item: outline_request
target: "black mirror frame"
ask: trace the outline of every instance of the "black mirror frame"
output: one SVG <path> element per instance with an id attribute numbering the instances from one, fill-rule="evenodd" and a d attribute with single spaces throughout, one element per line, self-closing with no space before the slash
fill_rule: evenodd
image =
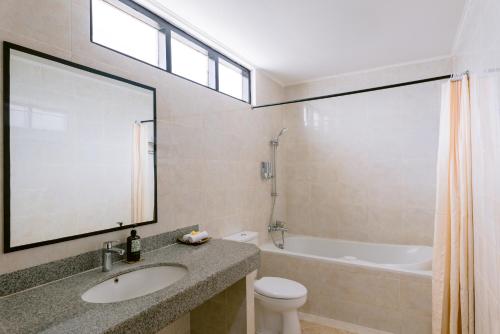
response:
<path id="1" fill-rule="evenodd" d="M 51 55 L 5 41 L 3 43 L 3 145 L 4 151 L 3 155 L 4 163 L 3 193 L 4 213 L 4 253 L 12 252 L 42 246 L 72 240 L 111 232 L 121 230 L 128 229 L 134 226 L 141 226 L 156 223 L 158 215 L 157 204 L 157 146 L 156 89 L 152 87 L 105 72 L 56 57 Z M 75 235 L 17 246 L 11 246 L 10 239 L 10 206 L 11 202 L 10 193 L 10 62 L 11 50 L 15 50 L 42 58 L 95 74 L 126 83 L 152 91 L 153 95 L 154 161 L 154 201 L 153 220 L 150 221 L 127 225 Z"/>

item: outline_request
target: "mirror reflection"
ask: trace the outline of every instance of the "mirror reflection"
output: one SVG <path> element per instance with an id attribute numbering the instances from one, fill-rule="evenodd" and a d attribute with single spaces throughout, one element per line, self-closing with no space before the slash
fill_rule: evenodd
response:
<path id="1" fill-rule="evenodd" d="M 14 49 L 10 49 L 10 87 L 8 117 L 10 132 L 10 247 L 14 248 L 64 238 L 71 238 L 133 224 L 154 222 L 156 218 L 155 167 L 155 94 L 154 89 L 131 82 L 105 76 L 98 72 L 75 67 Z"/>

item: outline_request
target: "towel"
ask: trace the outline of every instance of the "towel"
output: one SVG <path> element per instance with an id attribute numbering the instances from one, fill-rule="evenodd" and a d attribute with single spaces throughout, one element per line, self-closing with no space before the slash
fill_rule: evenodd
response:
<path id="1" fill-rule="evenodd" d="M 184 235 L 182 239 L 187 242 L 191 243 L 195 243 L 200 241 L 209 237 L 209 235 L 207 231 L 197 232 L 192 231 L 191 233 Z"/>

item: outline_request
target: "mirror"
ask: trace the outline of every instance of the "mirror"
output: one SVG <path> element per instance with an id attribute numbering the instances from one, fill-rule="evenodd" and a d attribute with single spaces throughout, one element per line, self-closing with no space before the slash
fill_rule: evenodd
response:
<path id="1" fill-rule="evenodd" d="M 150 87 L 16 45 L 4 42 L 4 231 L 4 251 L 8 252 L 112 231 L 156 222 L 156 128 L 155 89 Z"/>

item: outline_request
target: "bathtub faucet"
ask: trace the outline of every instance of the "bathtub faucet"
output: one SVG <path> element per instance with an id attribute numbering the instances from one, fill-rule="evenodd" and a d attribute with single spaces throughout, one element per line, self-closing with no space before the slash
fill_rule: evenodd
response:
<path id="1" fill-rule="evenodd" d="M 284 249 L 285 239 L 284 233 L 289 231 L 288 230 L 284 222 L 280 221 L 275 221 L 275 222 L 268 225 L 268 231 L 275 246 L 281 249 Z M 273 237 L 273 232 L 281 232 L 281 238 L 282 242 L 280 243 L 275 241 Z"/>
<path id="2" fill-rule="evenodd" d="M 288 230 L 284 222 L 280 221 L 275 221 L 274 223 L 269 225 L 268 227 L 268 231 L 271 232 L 287 232 Z"/>

